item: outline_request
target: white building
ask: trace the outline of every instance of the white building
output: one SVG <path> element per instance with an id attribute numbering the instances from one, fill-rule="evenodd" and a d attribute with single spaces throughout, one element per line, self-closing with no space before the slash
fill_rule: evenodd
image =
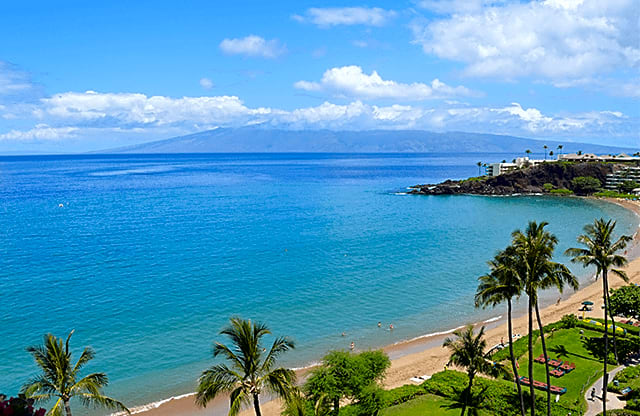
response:
<path id="1" fill-rule="evenodd" d="M 486 176 L 497 176 L 520 168 L 525 167 L 535 166 L 547 162 L 545 163 L 556 162 L 553 160 L 531 160 L 527 157 L 521 157 L 516 159 L 515 158 L 515 162 L 507 163 L 504 162 L 500 163 L 492 163 L 487 165 L 486 170 Z"/>
<path id="2" fill-rule="evenodd" d="M 632 181 L 640 184 L 640 166 L 625 166 L 621 167 L 614 172 L 606 176 L 605 188 L 609 190 L 617 190 L 619 185 L 626 181 Z M 640 190 L 636 189 L 633 192 L 640 195 Z"/>

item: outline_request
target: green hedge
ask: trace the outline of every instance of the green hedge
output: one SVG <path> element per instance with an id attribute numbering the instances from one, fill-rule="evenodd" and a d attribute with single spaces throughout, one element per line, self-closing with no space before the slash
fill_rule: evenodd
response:
<path id="1" fill-rule="evenodd" d="M 386 404 L 388 407 L 403 403 L 413 399 L 419 396 L 426 394 L 427 392 L 423 385 L 404 385 L 387 391 L 386 390 L 385 399 Z"/>
<path id="2" fill-rule="evenodd" d="M 628 199 L 635 200 L 639 199 L 638 195 L 637 195 L 622 193 L 615 191 L 600 191 L 602 192 L 597 192 L 593 194 L 594 196 L 601 197 L 615 198 Z"/>
<path id="3" fill-rule="evenodd" d="M 473 393 L 484 391 L 483 398 L 483 408 L 495 415 L 500 416 L 511 416 L 519 414 L 519 400 L 513 383 L 500 380 L 495 380 L 479 377 L 475 379 Z M 467 387 L 468 381 L 466 374 L 455 370 L 449 370 L 432 375 L 434 376 L 422 384 L 427 392 L 448 398 L 453 398 Z M 567 408 L 553 402 L 552 409 L 552 416 L 565 416 L 570 411 L 574 413 L 575 409 Z M 546 413 L 546 400 L 540 395 L 536 395 L 536 410 L 541 414 Z M 525 401 L 528 405 L 528 392 L 524 390 Z"/>

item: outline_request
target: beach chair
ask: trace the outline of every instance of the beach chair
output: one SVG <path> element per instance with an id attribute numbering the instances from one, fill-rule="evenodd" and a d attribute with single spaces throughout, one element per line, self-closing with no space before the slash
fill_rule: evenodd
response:
<path id="1" fill-rule="evenodd" d="M 540 363 L 544 364 L 545 363 L 545 359 L 543 354 L 541 354 L 541 355 L 535 358 L 534 361 Z"/>

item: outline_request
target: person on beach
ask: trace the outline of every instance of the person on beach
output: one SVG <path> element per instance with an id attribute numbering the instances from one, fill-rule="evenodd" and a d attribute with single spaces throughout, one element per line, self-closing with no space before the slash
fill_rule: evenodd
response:
<path id="1" fill-rule="evenodd" d="M 380 321 L 379 321 L 377 325 L 380 329 L 382 325 Z"/>
<path id="2" fill-rule="evenodd" d="M 390 331 L 393 331 L 394 327 L 393 324 L 390 324 L 389 327 Z"/>
<path id="3" fill-rule="evenodd" d="M 505 338 L 501 337 L 500 343 L 503 348 L 504 346 L 504 339 Z"/>
<path id="4" fill-rule="evenodd" d="M 346 336 L 346 333 L 344 332 L 342 332 L 341 336 L 344 337 Z"/>
<path id="5" fill-rule="evenodd" d="M 353 351 L 355 347 L 355 343 L 352 341 L 350 345 L 350 350 Z"/>

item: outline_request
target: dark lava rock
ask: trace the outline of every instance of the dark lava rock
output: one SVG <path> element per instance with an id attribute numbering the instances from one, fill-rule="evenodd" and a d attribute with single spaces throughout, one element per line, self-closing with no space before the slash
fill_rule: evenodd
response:
<path id="1" fill-rule="evenodd" d="M 601 162 L 567 163 L 549 162 L 533 167 L 518 170 L 493 177 L 485 177 L 479 180 L 464 180 L 458 181 L 448 180 L 438 184 L 415 185 L 409 192 L 413 194 L 436 195 L 467 194 L 490 195 L 534 194 L 544 192 L 544 183 L 550 183 L 557 189 L 571 189 L 571 182 L 573 178 L 581 176 L 589 176 L 597 178 L 604 185 L 607 174 L 613 172 L 615 165 Z"/>

